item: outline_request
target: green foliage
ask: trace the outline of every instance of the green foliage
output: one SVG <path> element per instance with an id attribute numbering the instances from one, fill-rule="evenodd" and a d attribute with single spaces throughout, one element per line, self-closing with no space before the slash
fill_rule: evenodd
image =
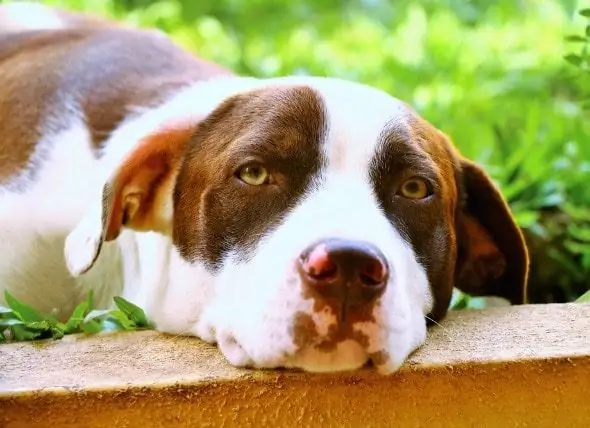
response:
<path id="1" fill-rule="evenodd" d="M 0 343 L 9 340 L 21 341 L 45 339 L 49 338 L 58 339 L 67 334 L 82 333 L 96 333 L 107 330 L 115 331 L 128 330 L 138 330 L 152 327 L 142 309 L 120 297 L 114 298 L 116 308 L 108 310 L 98 310 L 94 308 L 92 291 L 85 300 L 78 304 L 68 320 L 64 323 L 60 322 L 54 316 L 42 314 L 24 303 L 19 301 L 6 290 L 5 300 L 8 307 L 0 307 Z"/>

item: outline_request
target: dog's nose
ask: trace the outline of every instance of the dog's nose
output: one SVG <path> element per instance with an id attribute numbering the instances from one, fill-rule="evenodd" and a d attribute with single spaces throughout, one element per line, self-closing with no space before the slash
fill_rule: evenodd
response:
<path id="1" fill-rule="evenodd" d="M 314 244 L 302 252 L 299 261 L 300 273 L 304 283 L 309 289 L 316 292 L 325 299 L 341 301 L 348 306 L 356 306 L 370 303 L 383 294 L 389 277 L 389 269 L 385 258 L 379 249 L 373 245 L 365 242 L 336 239 L 326 239 Z"/>

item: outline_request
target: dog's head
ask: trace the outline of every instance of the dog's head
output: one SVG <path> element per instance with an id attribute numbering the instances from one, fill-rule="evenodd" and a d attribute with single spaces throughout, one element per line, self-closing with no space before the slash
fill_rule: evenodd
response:
<path id="1" fill-rule="evenodd" d="M 334 79 L 305 78 L 260 81 L 222 100 L 197 123 L 189 126 L 163 126 L 142 140 L 118 166 L 106 184 L 98 215 L 87 216 L 69 238 L 67 253 L 73 271 L 81 272 L 91 267 L 103 241 L 114 240 L 124 227 L 142 231 L 156 231 L 169 237 L 173 250 L 163 267 L 161 303 L 171 306 L 167 311 L 152 310 L 157 326 L 166 331 L 175 317 L 195 335 L 216 343 L 232 365 L 260 367 L 296 367 L 312 371 L 355 369 L 370 360 L 383 374 L 395 370 L 426 339 L 426 318 L 441 319 L 447 310 L 454 285 L 470 294 L 503 296 L 515 304 L 524 302 L 528 251 L 501 193 L 479 166 L 460 156 L 448 138 L 403 103 L 373 88 Z"/>

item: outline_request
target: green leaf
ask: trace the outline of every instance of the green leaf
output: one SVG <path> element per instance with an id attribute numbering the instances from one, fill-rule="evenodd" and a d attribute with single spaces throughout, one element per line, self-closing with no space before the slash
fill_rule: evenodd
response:
<path id="1" fill-rule="evenodd" d="M 581 66 L 583 60 L 581 56 L 576 54 L 569 54 L 564 56 L 564 59 L 571 64 L 577 67 Z"/>
<path id="2" fill-rule="evenodd" d="M 94 334 L 98 333 L 102 331 L 102 326 L 100 321 L 93 319 L 84 323 L 82 326 L 84 332 L 87 333 Z"/>
<path id="3" fill-rule="evenodd" d="M 114 310 L 109 314 L 114 320 L 114 322 L 120 326 L 124 330 L 135 330 L 137 327 L 136 323 L 132 320 L 124 313 L 120 310 Z"/>
<path id="4" fill-rule="evenodd" d="M 18 301 L 9 291 L 5 291 L 5 300 L 6 302 L 12 310 L 16 317 L 25 322 L 43 321 L 45 318 L 38 312 L 34 309 L 27 305 Z"/>
<path id="5" fill-rule="evenodd" d="M 0 318 L 0 328 L 6 328 L 11 327 L 17 325 L 22 325 L 24 324 L 23 321 L 22 321 L 18 319 L 4 319 Z"/>
<path id="6" fill-rule="evenodd" d="M 13 314 L 13 313 L 12 309 L 2 306 L 0 306 L 0 315 L 9 314 Z"/>
<path id="7" fill-rule="evenodd" d="M 50 330 L 52 339 L 61 339 L 65 334 L 65 332 L 63 328 L 53 327 Z"/>
<path id="8" fill-rule="evenodd" d="M 88 310 L 88 299 L 79 303 L 68 320 L 65 325 L 64 332 L 67 334 L 69 334 L 80 331 L 80 327 L 84 321 L 86 315 Z"/>
<path id="9" fill-rule="evenodd" d="M 91 321 L 96 321 L 100 323 L 100 318 L 103 318 L 107 316 L 112 311 L 108 310 L 98 310 L 96 309 L 91 311 L 84 317 L 83 322 L 84 324 L 89 323 L 93 322 Z"/>
<path id="10" fill-rule="evenodd" d="M 27 341 L 36 339 L 41 336 L 42 332 L 38 331 L 30 331 L 26 329 L 24 325 L 16 325 L 11 328 L 14 335 L 14 338 L 18 341 Z"/>
<path id="11" fill-rule="evenodd" d="M 130 320 L 134 322 L 139 327 L 148 327 L 149 323 L 146 316 L 144 310 L 132 303 L 122 298 L 123 297 L 115 296 L 114 299 L 116 305 L 124 314 L 128 316 Z"/>
<path id="12" fill-rule="evenodd" d="M 570 42 L 583 42 L 583 43 L 587 41 L 587 38 L 582 36 L 576 35 L 569 35 L 564 38 L 564 40 Z"/>
<path id="13" fill-rule="evenodd" d="M 586 9 L 581 9 L 579 12 L 580 15 L 586 17 L 590 18 L 590 8 L 584 8 Z"/>
<path id="14" fill-rule="evenodd" d="M 590 290 L 589 290 L 586 292 L 576 300 L 576 302 L 581 303 L 590 303 Z"/>
<path id="15" fill-rule="evenodd" d="M 49 331 L 52 327 L 51 323 L 47 320 L 42 320 L 44 321 L 37 321 L 29 322 L 25 323 L 25 327 L 30 330 L 37 330 L 42 332 L 45 331 Z"/>
<path id="16" fill-rule="evenodd" d="M 590 25 L 587 25 L 585 29 L 585 33 L 587 37 L 590 37 Z"/>

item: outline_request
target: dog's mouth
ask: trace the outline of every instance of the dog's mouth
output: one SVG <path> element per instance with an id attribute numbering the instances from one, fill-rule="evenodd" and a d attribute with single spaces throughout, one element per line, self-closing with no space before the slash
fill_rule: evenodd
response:
<path id="1" fill-rule="evenodd" d="M 335 316 L 330 323 L 318 324 L 317 314 L 299 313 L 295 318 L 293 337 L 297 349 L 291 359 L 295 365 L 307 371 L 343 371 L 367 367 L 379 368 L 389 362 L 389 355 L 382 347 L 378 340 L 379 333 L 377 324 L 369 321 L 356 322 L 352 319 L 342 320 Z"/>

